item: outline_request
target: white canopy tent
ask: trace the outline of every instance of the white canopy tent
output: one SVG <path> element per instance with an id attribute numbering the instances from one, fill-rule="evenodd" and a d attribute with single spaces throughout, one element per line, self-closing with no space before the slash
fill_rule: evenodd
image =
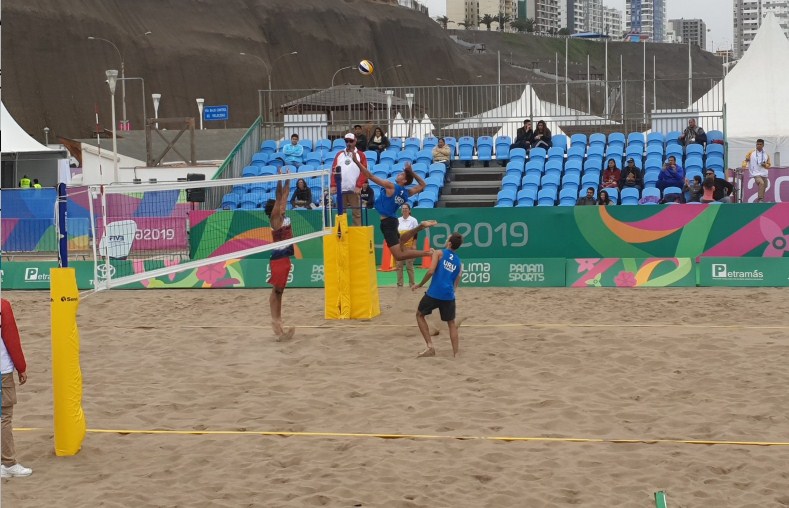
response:
<path id="1" fill-rule="evenodd" d="M 559 126 L 560 123 L 568 124 L 573 123 L 592 123 L 596 125 L 615 124 L 615 122 L 567 107 L 541 100 L 531 85 L 526 84 L 523 92 L 517 100 L 490 110 L 475 116 L 464 119 L 444 128 L 449 129 L 463 129 L 485 127 L 495 127 L 499 128 L 493 137 L 506 135 L 515 138 L 517 129 L 521 127 L 524 119 L 531 118 L 535 122 L 543 119 L 553 135 L 564 133 Z"/>
<path id="2" fill-rule="evenodd" d="M 789 95 L 789 42 L 775 16 L 770 12 L 765 18 L 748 50 L 725 78 L 688 110 L 696 111 L 721 93 L 725 93 L 725 131 L 728 143 L 728 166 L 734 167 L 740 164 L 748 150 L 755 148 L 755 139 L 761 138 L 765 140 L 765 148 L 771 155 L 783 152 L 784 156 L 789 156 Z M 706 130 L 724 130 L 723 120 L 707 119 L 702 127 Z"/>
<path id="3" fill-rule="evenodd" d="M 52 149 L 38 142 L 23 130 L 9 113 L 4 104 L 2 105 L 0 121 L 2 156 L 2 181 L 4 187 L 15 187 L 20 179 L 26 175 L 31 179 L 36 178 L 45 186 L 54 186 L 63 179 L 58 174 L 65 169 L 63 176 L 70 176 L 67 154 L 64 150 Z"/>

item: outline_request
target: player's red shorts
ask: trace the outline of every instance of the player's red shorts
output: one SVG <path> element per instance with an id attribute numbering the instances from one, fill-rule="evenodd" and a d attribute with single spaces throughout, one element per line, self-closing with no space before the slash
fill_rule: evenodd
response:
<path id="1" fill-rule="evenodd" d="M 270 269 L 271 273 L 267 282 L 277 288 L 282 288 L 286 287 L 291 267 L 291 261 L 289 257 L 275 259 L 270 261 Z"/>

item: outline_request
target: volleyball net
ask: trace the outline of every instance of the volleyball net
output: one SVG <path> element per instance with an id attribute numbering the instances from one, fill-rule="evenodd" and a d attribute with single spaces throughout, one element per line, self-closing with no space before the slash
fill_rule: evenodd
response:
<path id="1" fill-rule="evenodd" d="M 240 258 L 263 254 L 267 252 L 328 234 L 332 219 L 330 211 L 323 208 L 329 187 L 329 170 L 313 170 L 295 173 L 214 180 L 203 180 L 140 184 L 121 184 L 89 186 L 87 196 L 91 229 L 91 245 L 94 264 L 94 290 L 102 290 Z M 300 179 L 304 179 L 312 197 L 313 208 L 287 212 L 293 235 L 290 239 L 274 241 L 266 204 L 275 199 L 277 185 L 287 183 L 287 209 L 291 208 L 291 198 Z"/>

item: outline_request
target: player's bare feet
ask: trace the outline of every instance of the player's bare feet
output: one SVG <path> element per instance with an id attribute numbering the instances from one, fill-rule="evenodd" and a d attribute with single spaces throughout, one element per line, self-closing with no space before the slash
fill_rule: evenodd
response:
<path id="1" fill-rule="evenodd" d="M 271 324 L 274 335 L 278 337 L 284 334 L 285 332 L 281 320 L 272 320 Z"/>
<path id="2" fill-rule="evenodd" d="M 417 358 L 431 357 L 435 357 L 436 355 L 435 349 L 432 347 L 430 347 L 425 349 L 425 350 L 418 354 Z"/>
<path id="3" fill-rule="evenodd" d="M 290 327 L 277 337 L 277 342 L 283 342 L 291 340 L 294 337 L 295 333 L 295 327 Z"/>
<path id="4" fill-rule="evenodd" d="M 440 332 L 439 328 L 435 327 L 429 327 L 429 332 L 431 336 L 436 336 L 440 334 Z"/>
<path id="5" fill-rule="evenodd" d="M 456 320 L 456 326 L 459 328 L 461 325 L 466 319 L 466 317 L 463 317 Z"/>

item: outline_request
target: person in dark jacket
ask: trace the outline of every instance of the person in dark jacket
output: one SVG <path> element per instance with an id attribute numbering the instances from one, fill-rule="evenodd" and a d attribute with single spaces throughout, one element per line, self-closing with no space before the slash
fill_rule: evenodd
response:
<path id="1" fill-rule="evenodd" d="M 619 188 L 620 190 L 626 187 L 634 187 L 640 190 L 643 189 L 643 172 L 635 165 L 635 161 L 633 158 L 629 158 L 625 167 L 621 172 L 621 175 L 619 181 Z M 628 175 L 631 175 L 632 173 L 633 177 L 629 184 L 628 179 Z"/>
<path id="2" fill-rule="evenodd" d="M 531 140 L 533 135 L 533 131 L 531 125 L 531 120 L 525 119 L 522 127 L 517 129 L 515 142 L 511 144 L 510 149 L 518 148 L 522 148 L 528 151 L 531 147 Z"/>
<path id="3" fill-rule="evenodd" d="M 291 205 L 295 208 L 316 208 L 315 202 L 313 202 L 311 189 L 306 185 L 306 181 L 302 178 L 298 179 L 296 187 L 290 200 Z"/>
<path id="4" fill-rule="evenodd" d="M 361 189 L 360 193 L 361 205 L 369 209 L 374 208 L 375 196 L 374 190 L 370 187 L 368 182 L 364 182 Z"/>
<path id="5" fill-rule="evenodd" d="M 531 145 L 533 147 L 538 147 L 543 148 L 547 150 L 552 147 L 551 135 L 551 131 L 547 127 L 545 121 L 541 120 L 537 122 L 536 128 L 532 136 Z"/>
<path id="6" fill-rule="evenodd" d="M 731 203 L 734 189 L 733 184 L 724 179 L 716 177 L 714 170 L 708 168 L 705 172 L 705 178 L 713 178 L 715 190 L 714 189 L 713 197 L 714 201 L 725 203 Z"/>

